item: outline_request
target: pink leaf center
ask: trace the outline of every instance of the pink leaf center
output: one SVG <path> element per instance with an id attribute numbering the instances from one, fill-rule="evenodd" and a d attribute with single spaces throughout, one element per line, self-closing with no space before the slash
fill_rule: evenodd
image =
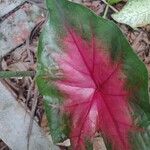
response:
<path id="1" fill-rule="evenodd" d="M 70 137 L 72 141 L 74 150 L 81 150 L 85 149 L 85 140 L 88 139 L 92 140 L 96 132 L 100 132 L 108 138 L 111 142 L 114 150 L 131 150 L 130 145 L 128 139 L 128 134 L 132 127 L 132 121 L 130 115 L 128 103 L 128 93 L 125 89 L 125 79 L 123 79 L 122 67 L 121 63 L 115 63 L 111 61 L 111 59 L 104 49 L 97 43 L 95 38 L 93 37 L 91 41 L 89 42 L 83 39 L 72 30 L 69 30 L 68 33 L 63 42 L 64 48 L 63 54 L 54 54 L 55 59 L 63 73 L 64 78 L 59 80 L 55 81 L 55 83 L 59 90 L 65 94 L 65 98 L 63 106 L 63 110 L 70 115 L 72 124 Z"/>

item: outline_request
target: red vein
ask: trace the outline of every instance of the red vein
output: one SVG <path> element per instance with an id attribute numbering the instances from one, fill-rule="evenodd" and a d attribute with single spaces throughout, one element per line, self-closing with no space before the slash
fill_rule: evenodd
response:
<path id="1" fill-rule="evenodd" d="M 117 66 L 107 78 L 102 82 L 101 86 L 103 86 L 114 74 L 117 70 L 119 66 L 118 64 Z"/>
<path id="2" fill-rule="evenodd" d="M 64 80 L 65 81 L 61 81 L 57 83 L 63 84 L 67 86 L 73 87 L 76 88 L 81 88 L 90 89 L 94 89 L 94 87 L 90 87 L 80 86 L 75 83 Z M 69 84 L 66 84 L 67 83 Z M 72 84 L 73 84 L 73 85 L 72 86 Z M 75 84 L 76 84 L 76 85 L 75 86 Z"/>
<path id="3" fill-rule="evenodd" d="M 91 109 L 93 102 L 94 102 L 94 98 L 96 91 L 93 93 L 93 95 L 90 102 L 88 110 L 85 116 L 83 122 L 82 120 L 82 124 L 80 130 L 80 134 L 79 134 L 77 142 L 77 146 L 80 146 L 78 145 L 81 138 L 81 134 L 83 134 L 81 132 L 84 126 L 85 122 L 86 119 Z M 77 147 L 76 148 L 77 150 Z"/>
<path id="4" fill-rule="evenodd" d="M 84 102 L 80 103 L 82 102 L 70 105 L 66 105 L 65 107 L 75 107 L 79 105 L 87 104 L 91 102 L 92 101 L 86 101 L 88 102 Z"/>
<path id="5" fill-rule="evenodd" d="M 119 128 L 118 124 L 115 119 L 111 111 L 111 109 L 110 109 L 108 104 L 107 103 L 107 102 L 103 96 L 104 95 L 101 95 L 104 103 L 107 109 L 107 110 L 111 117 L 114 125 L 117 133 L 119 137 L 120 140 L 125 147 L 126 147 L 126 145 L 123 139 L 122 138 Z"/>
<path id="6" fill-rule="evenodd" d="M 92 62 L 93 62 L 92 66 L 92 70 L 93 74 L 94 72 L 95 66 L 94 68 L 95 60 L 95 52 L 94 48 L 95 50 L 94 38 L 92 38 L 92 46 L 93 58 Z"/>
<path id="7" fill-rule="evenodd" d="M 76 68 L 70 63 L 67 61 L 65 61 L 67 64 L 75 70 L 82 74 L 87 75 L 85 76 L 89 76 L 90 75 L 86 73 L 81 71 Z"/>
<path id="8" fill-rule="evenodd" d="M 89 73 L 91 78 L 97 87 L 97 84 L 93 76 L 93 75 L 90 70 L 89 67 L 86 62 L 82 53 L 81 52 L 80 47 L 79 47 L 75 38 L 73 34 L 70 30 L 68 30 L 73 40 L 73 41 L 75 44 L 77 48 L 79 53 L 80 53 L 80 57 L 81 56 L 84 63 Z"/>

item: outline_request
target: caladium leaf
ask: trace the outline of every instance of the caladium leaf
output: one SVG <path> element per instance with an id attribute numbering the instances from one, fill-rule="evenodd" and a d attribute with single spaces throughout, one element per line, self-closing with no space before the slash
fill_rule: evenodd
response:
<path id="1" fill-rule="evenodd" d="M 150 24 L 150 0 L 128 0 L 127 4 L 124 7 L 121 11 L 112 15 L 113 19 L 117 21 L 118 22 L 126 24 L 132 27 L 133 28 L 145 26 L 145 25 Z"/>
<path id="2" fill-rule="evenodd" d="M 119 62 L 115 63 L 111 62 L 111 59 L 104 52 L 103 48 L 97 43 L 94 37 L 89 42 L 85 41 L 73 31 L 68 30 L 68 34 L 64 40 L 65 52 L 57 54 L 58 53 L 52 53 L 53 58 L 57 62 L 59 66 L 62 71 L 64 78 L 58 80 L 54 82 L 60 91 L 66 95 L 65 100 L 63 106 L 64 112 L 68 112 L 70 115 L 72 124 L 71 137 L 73 144 L 75 150 L 81 149 L 85 149 L 84 144 L 84 139 L 88 138 L 92 139 L 97 131 L 101 131 L 109 138 L 110 138 L 114 145 L 114 148 L 119 150 L 122 149 L 130 149 L 128 141 L 128 134 L 131 129 L 132 125 L 132 121 L 131 119 L 127 101 L 128 97 L 128 93 L 124 90 L 124 79 L 121 73 L 121 66 Z"/>
<path id="3" fill-rule="evenodd" d="M 131 133 L 137 133 L 139 136 L 137 129 L 138 125 L 142 128 L 148 122 L 149 118 L 150 109 L 148 91 L 148 76 L 147 71 L 144 65 L 133 52 L 129 44 L 121 32 L 115 24 L 102 18 L 97 16 L 86 8 L 78 4 L 75 4 L 66 0 L 47 0 L 47 4 L 50 15 L 49 19 L 44 29 L 40 38 L 38 53 L 38 60 L 37 83 L 40 91 L 44 96 L 47 115 L 48 115 L 49 123 L 54 142 L 59 142 L 69 138 L 71 139 L 72 147 L 74 150 L 86 149 L 93 139 L 96 132 L 101 132 L 104 137 L 112 144 L 112 148 L 116 150 L 130 150 L 133 146 L 128 138 Z M 143 120 L 141 116 L 141 109 L 144 113 L 146 117 Z M 139 109 L 135 107 L 135 103 Z"/>

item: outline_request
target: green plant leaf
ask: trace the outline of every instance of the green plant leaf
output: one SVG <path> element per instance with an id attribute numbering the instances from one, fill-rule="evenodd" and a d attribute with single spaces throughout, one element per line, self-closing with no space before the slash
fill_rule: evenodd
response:
<path id="1" fill-rule="evenodd" d="M 148 90 L 148 74 L 145 65 L 142 63 L 134 52 L 124 36 L 120 30 L 113 22 L 109 21 L 97 16 L 91 11 L 81 5 L 70 2 L 66 0 L 47 0 L 47 5 L 50 15 L 47 23 L 41 34 L 39 44 L 37 56 L 38 60 L 38 64 L 37 75 L 36 79 L 40 92 L 43 96 L 45 100 L 45 107 L 51 131 L 52 136 L 55 143 L 61 142 L 69 137 L 72 123 L 68 114 L 61 113 L 60 107 L 65 100 L 65 95 L 58 88 L 55 83 L 63 78 L 61 71 L 60 73 L 60 68 L 53 55 L 56 53 L 63 56 L 65 46 L 63 42 L 62 42 L 67 33 L 70 28 L 79 33 L 84 40 L 85 41 L 89 42 L 94 35 L 96 39 L 99 43 L 102 43 L 105 48 L 103 49 L 104 53 L 109 53 L 109 57 L 114 63 L 119 61 L 123 63 L 122 69 L 123 73 L 126 77 L 126 89 L 133 92 L 129 99 L 132 103 L 130 105 L 133 110 L 132 113 L 133 118 L 137 126 L 148 128 L 150 117 L 150 108 Z M 140 131 L 136 131 L 136 135 L 132 135 L 135 139 L 139 137 Z M 89 143 L 91 146 L 89 139 L 85 139 L 85 143 Z M 140 150 L 140 146 L 139 148 L 135 147 Z M 71 75 L 74 76 L 74 74 Z M 136 140 L 133 141 L 136 142 Z"/>
<path id="2" fill-rule="evenodd" d="M 115 4 L 123 0 L 108 0 L 106 1 L 110 4 Z"/>
<path id="3" fill-rule="evenodd" d="M 141 27 L 145 25 L 150 24 L 150 0 L 128 0 L 127 4 L 124 7 L 121 11 L 112 15 L 113 19 L 117 21 L 118 22 L 126 24 L 132 27 L 132 28 Z"/>

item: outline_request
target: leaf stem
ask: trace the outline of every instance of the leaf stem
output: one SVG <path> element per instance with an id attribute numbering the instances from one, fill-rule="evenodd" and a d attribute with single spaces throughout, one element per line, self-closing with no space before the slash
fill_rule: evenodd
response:
<path id="1" fill-rule="evenodd" d="M 117 14 L 118 10 L 112 6 L 108 3 L 107 4 L 106 0 L 100 0 L 103 2 L 108 6 L 115 12 L 116 12 Z"/>
<path id="2" fill-rule="evenodd" d="M 16 77 L 20 77 L 33 76 L 35 75 L 35 71 L 0 71 L 0 78 L 7 78 Z"/>
<path id="3" fill-rule="evenodd" d="M 107 4 L 104 12 L 103 18 L 106 19 L 109 6 Z"/>

